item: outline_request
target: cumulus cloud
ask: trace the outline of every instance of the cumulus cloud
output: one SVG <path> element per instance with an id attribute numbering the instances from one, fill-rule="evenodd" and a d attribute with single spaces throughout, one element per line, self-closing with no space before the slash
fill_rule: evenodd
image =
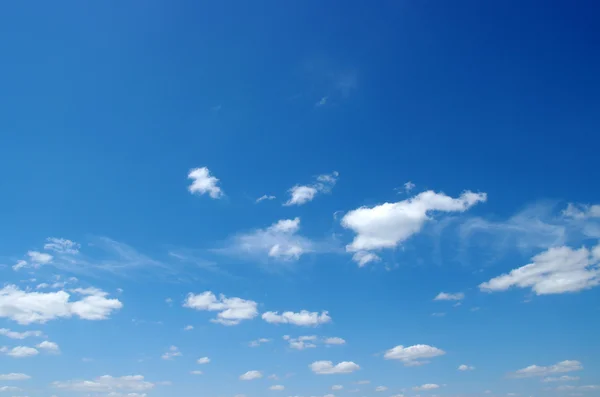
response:
<path id="1" fill-rule="evenodd" d="M 371 252 L 365 251 L 359 251 L 353 254 L 353 260 L 360 266 L 358 267 L 362 267 L 372 262 L 377 262 L 381 261 L 381 258 L 376 254 Z"/>
<path id="2" fill-rule="evenodd" d="M 424 384 L 420 386 L 413 387 L 413 390 L 417 391 L 421 391 L 432 390 L 439 388 L 440 386 L 436 384 Z"/>
<path id="3" fill-rule="evenodd" d="M 184 327 L 184 331 L 190 331 L 194 329 L 195 328 L 191 325 L 188 325 Z"/>
<path id="4" fill-rule="evenodd" d="M 324 341 L 325 344 L 330 345 L 341 345 L 346 343 L 347 342 L 343 339 L 338 337 L 329 337 L 324 340 Z"/>
<path id="5" fill-rule="evenodd" d="M 218 185 L 219 181 L 216 177 L 212 176 L 208 168 L 206 167 L 192 169 L 189 173 L 187 178 L 192 180 L 192 182 L 188 189 L 192 194 L 197 194 L 199 195 L 208 194 L 211 198 L 216 199 L 223 197 L 223 192 Z"/>
<path id="6" fill-rule="evenodd" d="M 201 311 L 217 311 L 217 318 L 211 320 L 211 322 L 217 323 L 229 326 L 238 324 L 242 321 L 252 319 L 258 315 L 257 303 L 251 300 L 247 300 L 235 297 L 229 298 L 222 294 L 218 298 L 210 290 L 197 295 L 189 293 L 183 306 Z"/>
<path id="7" fill-rule="evenodd" d="M 310 312 L 306 310 L 301 310 L 299 313 L 288 311 L 281 313 L 271 311 L 263 313 L 262 318 L 265 322 L 276 324 L 291 324 L 299 326 L 312 327 L 331 322 L 331 318 L 326 310 L 320 313 L 316 312 Z"/>
<path id="8" fill-rule="evenodd" d="M 25 346 L 16 346 L 11 349 L 6 347 L 1 347 L 0 352 L 14 358 L 22 358 L 31 357 L 39 354 L 38 350 L 34 348 Z"/>
<path id="9" fill-rule="evenodd" d="M 476 369 L 474 368 L 476 367 L 464 364 L 463 364 L 458 367 L 458 370 L 463 371 L 470 371 Z"/>
<path id="10" fill-rule="evenodd" d="M 203 358 L 199 358 L 197 361 L 198 364 L 207 364 L 211 362 L 209 361 L 211 361 L 209 357 L 201 357 Z"/>
<path id="11" fill-rule="evenodd" d="M 44 337 L 44 334 L 40 331 L 26 331 L 22 332 L 12 331 L 9 329 L 5 328 L 1 328 L 0 331 L 0 335 L 2 335 L 12 339 L 18 339 L 20 340 L 25 339 L 29 337 Z"/>
<path id="12" fill-rule="evenodd" d="M 359 365 L 353 362 L 349 361 L 344 361 L 334 365 L 332 361 L 316 361 L 309 365 L 309 368 L 316 374 L 326 375 L 335 374 L 342 374 L 351 373 L 356 371 L 360 369 Z"/>
<path id="13" fill-rule="evenodd" d="M 361 207 L 347 213 L 342 219 L 341 223 L 343 227 L 352 230 L 356 235 L 351 243 L 345 248 L 350 252 L 365 252 L 395 247 L 420 231 L 426 222 L 432 220 L 435 213 L 442 212 L 464 212 L 479 202 L 485 202 L 487 198 L 486 193 L 475 193 L 467 191 L 457 198 L 453 198 L 444 194 L 431 191 L 425 191 L 411 198 L 393 203 L 386 203 L 372 207 Z M 364 258 L 364 254 L 355 258 L 357 262 Z"/>
<path id="14" fill-rule="evenodd" d="M 286 388 L 282 385 L 272 385 L 274 386 L 270 386 L 269 389 L 273 391 L 282 391 Z"/>
<path id="15" fill-rule="evenodd" d="M 289 189 L 290 199 L 284 203 L 285 206 L 298 205 L 302 205 L 313 200 L 317 194 L 330 192 L 336 183 L 339 176 L 338 172 L 335 171 L 330 174 L 324 174 L 317 176 L 315 183 L 308 185 L 296 185 Z"/>
<path id="16" fill-rule="evenodd" d="M 18 381 L 31 379 L 31 376 L 27 375 L 23 373 L 10 373 L 6 374 L 0 374 L 0 381 Z"/>
<path id="17" fill-rule="evenodd" d="M 80 380 L 56 381 L 52 383 L 53 387 L 59 389 L 77 392 L 105 393 L 120 392 L 141 392 L 150 390 L 154 388 L 156 384 L 146 381 L 142 375 L 133 375 L 129 376 L 115 377 L 109 375 L 105 375 L 91 380 Z"/>
<path id="18" fill-rule="evenodd" d="M 55 354 L 60 353 L 60 349 L 58 345 L 54 342 L 46 341 L 44 341 L 37 345 L 36 344 L 36 348 L 37 348 L 44 351 Z"/>
<path id="19" fill-rule="evenodd" d="M 433 299 L 436 301 L 458 301 L 463 300 L 465 296 L 464 293 L 449 293 L 441 292 Z"/>
<path id="20" fill-rule="evenodd" d="M 20 260 L 13 266 L 13 270 L 17 271 L 22 268 L 26 268 L 29 267 L 34 268 L 38 268 L 42 265 L 45 265 L 51 263 L 53 259 L 53 256 L 47 253 L 40 252 L 36 251 L 27 251 L 28 260 Z"/>
<path id="21" fill-rule="evenodd" d="M 105 320 L 111 315 L 113 311 L 121 309 L 123 305 L 118 299 L 107 299 L 107 293 L 97 290 L 80 299 L 71 301 L 71 295 L 63 290 L 49 293 L 23 291 L 13 284 L 0 289 L 0 317 L 8 318 L 21 324 L 41 323 L 60 318 L 69 318 L 75 316 L 87 320 Z"/>
<path id="22" fill-rule="evenodd" d="M 297 338 L 293 338 L 287 335 L 282 338 L 288 342 L 290 348 L 298 350 L 303 350 L 309 348 L 315 348 L 318 346 L 314 343 L 319 339 L 314 335 L 305 336 L 301 336 Z"/>
<path id="23" fill-rule="evenodd" d="M 570 293 L 592 288 L 600 284 L 600 244 L 591 249 L 584 247 L 575 249 L 565 246 L 551 248 L 533 257 L 531 263 L 513 270 L 506 274 L 501 275 L 479 285 L 480 290 L 489 292 L 504 291 L 512 287 L 531 288 L 537 295 Z"/>
<path id="24" fill-rule="evenodd" d="M 331 390 L 335 391 L 340 390 L 344 389 L 343 388 L 343 386 L 341 385 L 333 385 L 331 388 Z"/>
<path id="25" fill-rule="evenodd" d="M 596 218 L 600 218 L 600 205 L 597 204 L 595 205 L 579 204 L 573 203 L 568 203 L 567 207 L 563 210 L 562 214 L 566 217 L 571 218 L 582 220 L 583 219 Z"/>
<path id="26" fill-rule="evenodd" d="M 80 244 L 73 241 L 67 239 L 61 238 L 49 237 L 51 238 L 47 238 L 47 242 L 44 246 L 44 249 L 50 251 L 61 254 L 69 254 L 74 255 L 79 253 Z"/>
<path id="27" fill-rule="evenodd" d="M 263 375 L 261 371 L 253 370 L 249 371 L 248 371 L 240 376 L 239 379 L 242 380 L 246 381 L 258 379 L 263 377 Z"/>
<path id="28" fill-rule="evenodd" d="M 427 359 L 439 356 L 444 355 L 445 351 L 432 346 L 421 344 L 406 347 L 399 345 L 387 351 L 384 355 L 384 359 L 390 359 L 399 360 L 403 362 L 405 366 L 419 366 L 428 363 Z"/>
<path id="29" fill-rule="evenodd" d="M 544 366 L 532 365 L 516 371 L 511 374 L 512 377 L 518 378 L 522 378 L 542 376 L 548 376 L 553 374 L 570 372 L 582 370 L 583 366 L 579 361 L 573 360 L 565 360 L 549 366 Z"/>

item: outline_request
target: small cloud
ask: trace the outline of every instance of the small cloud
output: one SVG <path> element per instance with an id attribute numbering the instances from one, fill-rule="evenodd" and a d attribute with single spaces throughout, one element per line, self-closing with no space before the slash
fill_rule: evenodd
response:
<path id="1" fill-rule="evenodd" d="M 171 360 L 175 358 L 176 357 L 182 356 L 182 354 L 178 349 L 176 346 L 171 346 L 168 351 L 164 353 L 161 357 L 162 359 L 167 360 Z"/>
<path id="2" fill-rule="evenodd" d="M 375 388 L 375 391 L 378 392 L 383 392 L 388 390 L 389 389 L 385 386 L 379 386 Z"/>
<path id="3" fill-rule="evenodd" d="M 421 391 L 432 390 L 439 388 L 440 386 L 436 384 L 424 384 L 420 386 L 413 387 L 413 390 L 417 391 Z"/>
<path id="4" fill-rule="evenodd" d="M 464 293 L 460 292 L 461 293 L 452 293 L 440 292 L 434 299 L 434 301 L 459 301 L 464 299 L 465 297 Z"/>
<path id="5" fill-rule="evenodd" d="M 323 174 L 316 177 L 316 182 L 309 185 L 296 185 L 289 189 L 290 199 L 282 205 L 284 206 L 301 205 L 305 204 L 313 200 L 317 194 L 324 193 L 329 193 L 336 183 L 339 176 L 339 172 L 335 171 L 330 174 Z"/>
<path id="6" fill-rule="evenodd" d="M 476 369 L 474 368 L 476 367 L 464 364 L 463 364 L 458 367 L 458 370 L 463 371 L 470 371 Z"/>
<path id="7" fill-rule="evenodd" d="M 190 374 L 195 375 L 202 375 L 203 373 L 202 371 L 198 370 L 197 370 L 190 371 Z"/>
<path id="8" fill-rule="evenodd" d="M 328 98 L 327 96 L 323 96 L 315 105 L 315 106 L 320 107 L 325 106 L 327 104 Z"/>
<path id="9" fill-rule="evenodd" d="M 259 203 L 266 200 L 272 200 L 276 199 L 276 196 L 270 195 L 266 195 L 266 194 L 256 199 L 256 203 Z"/>
<path id="10" fill-rule="evenodd" d="M 271 339 L 265 338 L 259 338 L 259 339 L 251 341 L 249 344 L 250 347 L 257 347 L 261 345 L 262 344 L 267 343 L 271 341 Z"/>
<path id="11" fill-rule="evenodd" d="M 198 365 L 199 364 L 207 364 L 211 362 L 209 361 L 211 361 L 209 357 L 203 357 L 197 360 Z"/>
<path id="12" fill-rule="evenodd" d="M 306 310 L 302 310 L 297 313 L 289 311 L 281 313 L 271 311 L 263 313 L 262 318 L 265 322 L 276 324 L 291 324 L 299 326 L 307 326 L 312 327 L 331 322 L 331 318 L 326 310 L 320 313 L 318 312 L 310 312 Z"/>
<path id="13" fill-rule="evenodd" d="M 323 375 L 340 374 L 352 373 L 360 369 L 360 366 L 354 362 L 348 361 L 341 362 L 335 365 L 334 365 L 332 361 L 316 361 L 309 365 L 310 368 L 314 373 Z"/>
<path id="14" fill-rule="evenodd" d="M 188 325 L 184 327 L 185 332 L 186 331 L 190 331 L 194 329 L 195 328 L 191 325 Z"/>
<path id="15" fill-rule="evenodd" d="M 269 389 L 273 391 L 282 391 L 286 388 L 282 385 L 272 385 L 274 386 L 270 386 Z"/>
<path id="16" fill-rule="evenodd" d="M 263 376 L 261 372 L 256 370 L 250 370 L 252 371 L 248 371 L 240 376 L 239 379 L 242 380 L 247 381 L 262 378 Z"/>
<path id="17" fill-rule="evenodd" d="M 207 194 L 214 199 L 218 199 L 224 196 L 223 192 L 218 185 L 219 179 L 211 175 L 210 170 L 206 167 L 199 168 L 196 168 L 191 170 L 188 175 L 188 179 L 192 179 L 192 184 L 188 187 L 189 193 L 201 195 Z"/>

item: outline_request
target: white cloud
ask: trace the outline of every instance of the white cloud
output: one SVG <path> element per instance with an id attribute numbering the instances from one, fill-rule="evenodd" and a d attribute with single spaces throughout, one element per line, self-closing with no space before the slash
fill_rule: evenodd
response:
<path id="1" fill-rule="evenodd" d="M 20 332 L 12 331 L 9 329 L 3 328 L 1 329 L 0 330 L 0 335 L 6 336 L 12 339 L 17 339 L 21 340 L 30 337 L 42 337 L 45 335 L 40 331 L 28 331 Z"/>
<path id="2" fill-rule="evenodd" d="M 582 365 L 579 361 L 573 360 L 565 360 L 550 366 L 544 366 L 532 365 L 522 369 L 518 370 L 511 374 L 513 378 L 514 377 L 519 378 L 523 378 L 541 376 L 547 376 L 553 374 L 571 372 L 576 371 L 584 369 Z"/>
<path id="3" fill-rule="evenodd" d="M 375 391 L 378 392 L 383 392 L 388 390 L 389 389 L 385 386 L 379 386 L 375 388 Z"/>
<path id="4" fill-rule="evenodd" d="M 372 262 L 377 262 L 381 261 L 381 259 L 378 255 L 371 252 L 365 251 L 359 251 L 353 254 L 353 259 L 357 264 L 358 262 L 359 267 L 362 267 Z"/>
<path id="5" fill-rule="evenodd" d="M 195 375 L 202 375 L 203 373 L 202 371 L 198 370 L 197 370 L 190 371 L 190 374 Z"/>
<path id="6" fill-rule="evenodd" d="M 486 201 L 486 194 L 467 191 L 457 198 L 453 198 L 441 193 L 430 191 L 425 191 L 411 198 L 393 203 L 386 203 L 372 207 L 361 207 L 347 213 L 342 219 L 341 223 L 343 227 L 354 231 L 356 235 L 353 241 L 345 248 L 350 252 L 356 252 L 378 250 L 395 247 L 420 231 L 425 223 L 432 219 L 433 214 L 437 212 L 464 212 L 477 203 Z"/>
<path id="7" fill-rule="evenodd" d="M 260 371 L 254 370 L 250 370 L 252 371 L 248 371 L 240 376 L 239 379 L 247 381 L 261 378 L 264 376 L 263 375 Z"/>
<path id="8" fill-rule="evenodd" d="M 441 292 L 433 299 L 436 301 L 443 301 L 447 300 L 454 301 L 458 301 L 463 300 L 465 296 L 464 293 L 449 293 Z"/>
<path id="9" fill-rule="evenodd" d="M 418 391 L 432 390 L 435 389 L 439 388 L 440 386 L 436 384 L 424 384 L 420 386 L 413 387 L 413 390 Z"/>
<path id="10" fill-rule="evenodd" d="M 464 364 L 463 364 L 458 367 L 458 370 L 463 371 L 470 371 L 476 369 L 474 368 L 476 367 Z"/>
<path id="11" fill-rule="evenodd" d="M 332 361 L 316 361 L 309 365 L 310 369 L 317 374 L 327 374 L 325 375 L 334 374 L 342 374 L 351 373 L 360 369 L 360 366 L 353 362 L 345 361 L 334 365 Z"/>
<path id="12" fill-rule="evenodd" d="M 296 185 L 289 190 L 290 198 L 284 205 L 286 206 L 297 205 L 302 205 L 313 200 L 318 193 L 329 193 L 336 183 L 339 173 L 335 171 L 333 173 L 320 175 L 316 178 L 317 180 L 314 184 L 308 185 Z"/>
<path id="13" fill-rule="evenodd" d="M 282 391 L 286 388 L 282 385 L 272 385 L 274 386 L 270 386 L 269 389 L 273 391 Z"/>
<path id="14" fill-rule="evenodd" d="M 571 218 L 582 220 L 582 219 L 595 218 L 600 218 L 600 205 L 589 205 L 572 203 L 568 203 L 567 207 L 563 210 L 562 214 L 566 217 Z"/>
<path id="15" fill-rule="evenodd" d="M 384 355 L 384 359 L 390 359 L 399 360 L 403 362 L 405 366 L 416 366 L 428 363 L 425 359 L 431 358 L 444 355 L 445 351 L 432 346 L 421 344 L 406 347 L 399 345 L 387 351 Z"/>
<path id="16" fill-rule="evenodd" d="M 0 290 L 0 317 L 8 318 L 24 325 L 32 323 L 44 323 L 50 320 L 61 318 L 69 318 L 75 316 L 88 320 L 103 320 L 108 318 L 113 311 L 120 309 L 124 305 L 117 299 L 106 299 L 107 293 L 100 290 L 79 300 L 70 301 L 70 294 L 64 291 L 59 291 L 46 293 L 22 291 L 16 285 L 8 285 Z"/>
<path id="17" fill-rule="evenodd" d="M 171 346 L 168 351 L 164 353 L 161 357 L 162 359 L 167 360 L 172 360 L 173 358 L 182 356 L 182 354 L 176 346 Z"/>
<path id="18" fill-rule="evenodd" d="M 50 353 L 55 353 L 55 354 L 60 352 L 60 349 L 58 345 L 54 342 L 46 341 L 44 341 L 37 345 L 36 344 L 36 348 L 37 348 Z"/>
<path id="19" fill-rule="evenodd" d="M 53 256 L 49 254 L 36 251 L 28 251 L 26 256 L 30 257 L 28 261 L 24 260 L 20 260 L 13 266 L 13 270 L 17 271 L 22 268 L 30 267 L 34 268 L 38 268 L 42 265 L 45 265 L 51 263 L 53 259 Z"/>
<path id="20" fill-rule="evenodd" d="M 209 361 L 211 361 L 209 357 L 203 357 L 197 360 L 198 365 L 199 364 L 207 364 L 211 362 Z"/>
<path id="21" fill-rule="evenodd" d="M 58 381 L 53 382 L 52 384 L 55 388 L 77 392 L 95 392 L 99 393 L 103 392 L 110 393 L 110 392 L 125 391 L 137 392 L 150 390 L 154 388 L 155 384 L 144 380 L 143 375 L 138 375 L 115 377 L 109 375 L 105 375 L 94 379 L 95 380 L 80 380 Z M 127 394 L 129 397 L 131 394 Z"/>
<path id="22" fill-rule="evenodd" d="M 74 255 L 79 253 L 80 244 L 70 240 L 62 238 L 57 238 L 51 237 L 47 238 L 47 242 L 44 246 L 45 250 L 51 251 L 62 254 L 69 254 Z"/>
<path id="23" fill-rule="evenodd" d="M 278 312 L 269 312 L 263 313 L 262 318 L 265 321 L 269 323 L 280 324 L 291 324 L 301 326 L 314 327 L 323 324 L 331 322 L 331 318 L 326 310 L 320 313 L 316 312 L 310 312 L 306 310 L 301 310 L 299 313 L 288 311 L 279 314 Z"/>
<path id="24" fill-rule="evenodd" d="M 263 201 L 268 200 L 268 201 L 276 199 L 276 196 L 270 195 L 264 195 L 256 199 L 256 203 L 259 203 Z"/>
<path id="25" fill-rule="evenodd" d="M 326 105 L 328 98 L 327 96 L 323 96 L 315 105 L 315 106 L 320 107 Z"/>
<path id="26" fill-rule="evenodd" d="M 580 378 L 576 376 L 572 376 L 564 375 L 565 376 L 555 377 L 547 377 L 543 379 L 542 378 L 542 382 L 559 382 L 572 381 L 576 381 L 580 379 Z"/>
<path id="27" fill-rule="evenodd" d="M 301 336 L 297 338 L 292 338 L 287 335 L 283 337 L 289 343 L 289 347 L 293 349 L 299 350 L 303 350 L 309 348 L 315 348 L 317 347 L 315 343 L 313 343 L 317 341 L 317 336 L 313 335 L 307 336 Z"/>
<path id="28" fill-rule="evenodd" d="M 250 347 L 257 347 L 264 343 L 267 343 L 271 341 L 271 339 L 265 338 L 259 338 L 259 339 L 251 341 L 249 344 Z"/>
<path id="29" fill-rule="evenodd" d="M 200 168 L 196 168 L 191 170 L 188 175 L 188 179 L 193 179 L 192 183 L 187 189 L 192 193 L 202 195 L 208 193 L 211 198 L 218 199 L 224 195 L 221 189 L 218 185 L 219 179 L 211 175 L 209 169 L 205 166 Z"/>
<path id="30" fill-rule="evenodd" d="M 355 382 L 357 385 L 363 385 L 372 383 L 368 380 L 363 380 Z"/>
<path id="31" fill-rule="evenodd" d="M 328 345 L 341 345 L 346 343 L 347 342 L 343 339 L 338 337 L 329 337 L 324 340 L 324 343 Z"/>
<path id="32" fill-rule="evenodd" d="M 0 392 L 17 392 L 22 391 L 22 389 L 18 387 L 12 386 L 0 386 Z"/>
<path id="33" fill-rule="evenodd" d="M 406 193 L 410 193 L 416 186 L 413 182 L 409 181 L 405 183 L 404 184 L 403 186 Z"/>
<path id="34" fill-rule="evenodd" d="M 335 391 L 340 390 L 344 389 L 343 388 L 343 386 L 341 385 L 333 385 L 331 388 L 331 390 Z"/>
<path id="35" fill-rule="evenodd" d="M 565 246 L 551 248 L 533 257 L 531 263 L 494 278 L 479 285 L 480 290 L 489 292 L 504 291 L 512 287 L 530 288 L 538 295 L 574 292 L 592 288 L 600 284 L 600 245 L 590 250 L 584 247 L 575 249 Z"/>
<path id="36" fill-rule="evenodd" d="M 195 328 L 191 325 L 188 325 L 184 327 L 184 331 L 190 331 L 194 329 Z"/>
<path id="37" fill-rule="evenodd" d="M 34 348 L 25 346 L 17 346 L 11 349 L 6 347 L 0 348 L 0 353 L 2 353 L 15 358 L 22 358 L 34 356 L 39 354 L 38 350 Z"/>
<path id="38" fill-rule="evenodd" d="M 283 261 L 294 261 L 299 259 L 303 254 L 315 251 L 314 243 L 310 240 L 298 234 L 300 226 L 300 218 L 296 218 L 279 220 L 270 226 L 264 229 L 257 229 L 247 233 L 239 234 L 233 237 L 229 247 L 224 251 L 246 258 L 255 257 L 262 260 L 269 259 Z"/>
<path id="39" fill-rule="evenodd" d="M 31 379 L 31 376 L 21 373 L 9 373 L 7 374 L 0 374 L 0 381 L 18 381 Z"/>
<path id="40" fill-rule="evenodd" d="M 197 295 L 190 292 L 183 306 L 197 310 L 204 311 L 218 311 L 217 318 L 210 321 L 212 322 L 227 325 L 238 325 L 241 321 L 252 319 L 258 315 L 257 304 L 256 302 L 235 297 L 229 298 L 222 294 L 218 298 L 210 290 Z"/>

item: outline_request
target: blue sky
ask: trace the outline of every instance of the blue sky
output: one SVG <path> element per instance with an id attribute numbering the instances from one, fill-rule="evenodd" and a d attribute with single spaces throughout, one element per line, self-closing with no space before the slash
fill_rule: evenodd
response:
<path id="1" fill-rule="evenodd" d="M 1 5 L 0 197 L 0 395 L 39 397 L 301 396 L 306 397 L 600 396 L 600 347 L 597 334 L 600 315 L 600 192 L 594 178 L 598 163 L 600 68 L 598 5 L 591 1 L 432 1 L 172 2 L 154 1 L 11 2 Z"/>

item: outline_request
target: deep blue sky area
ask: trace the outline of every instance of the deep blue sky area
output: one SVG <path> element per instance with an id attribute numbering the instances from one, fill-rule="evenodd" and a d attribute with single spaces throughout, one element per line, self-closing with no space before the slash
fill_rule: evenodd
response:
<path id="1" fill-rule="evenodd" d="M 600 362 L 597 342 L 600 272 L 600 189 L 597 182 L 600 135 L 600 3 L 596 1 L 520 0 L 234 1 L 160 0 L 6 1 L 0 5 L 0 227 L 0 329 L 39 332 L 22 337 L 0 331 L 0 389 L 27 396 L 182 396 L 257 397 L 268 394 L 296 396 L 356 397 L 551 396 L 600 396 Z M 4 375 L 28 375 L 20 381 Z M 334 336 L 346 343 L 327 342 Z"/>

